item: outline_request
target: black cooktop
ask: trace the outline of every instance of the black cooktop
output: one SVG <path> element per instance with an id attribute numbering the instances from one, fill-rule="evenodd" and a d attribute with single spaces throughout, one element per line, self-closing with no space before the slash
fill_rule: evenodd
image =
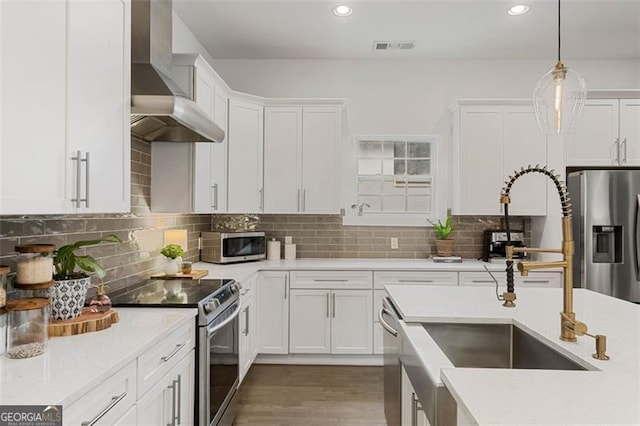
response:
<path id="1" fill-rule="evenodd" d="M 132 285 L 126 288 L 109 293 L 109 296 L 114 307 L 121 306 L 152 306 L 175 307 L 198 307 L 198 303 L 205 300 L 220 290 L 220 288 L 232 281 L 231 279 L 211 279 L 189 280 L 151 280 Z"/>

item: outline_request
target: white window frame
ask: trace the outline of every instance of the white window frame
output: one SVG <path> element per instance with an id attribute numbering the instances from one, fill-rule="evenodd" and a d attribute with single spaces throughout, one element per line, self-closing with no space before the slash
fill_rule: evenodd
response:
<path id="1" fill-rule="evenodd" d="M 427 219 L 434 221 L 445 218 L 447 213 L 446 205 L 448 201 L 446 197 L 448 184 L 448 168 L 446 164 L 448 154 L 443 146 L 442 139 L 439 135 L 432 134 L 412 135 L 397 135 L 359 135 L 354 138 L 353 143 L 354 149 L 350 152 L 354 152 L 351 163 L 352 189 L 351 202 L 347 202 L 343 218 L 343 225 L 350 226 L 415 226 L 432 227 Z M 407 141 L 430 142 L 432 151 L 431 156 L 432 196 L 432 214 L 367 212 L 365 207 L 362 217 L 358 215 L 358 209 L 351 209 L 352 204 L 357 204 L 358 194 L 358 168 L 359 146 L 360 141 Z"/>

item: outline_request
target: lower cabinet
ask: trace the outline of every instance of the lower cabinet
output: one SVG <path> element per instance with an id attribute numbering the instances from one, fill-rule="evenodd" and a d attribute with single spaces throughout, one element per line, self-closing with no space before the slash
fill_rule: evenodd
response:
<path id="1" fill-rule="evenodd" d="M 258 354 L 288 354 L 289 348 L 289 271 L 265 271 L 260 274 L 256 291 L 257 319 Z"/>
<path id="2" fill-rule="evenodd" d="M 241 303 L 239 321 L 239 380 L 242 382 L 254 361 L 257 355 L 257 327 L 256 302 L 255 279 L 255 278 L 243 284 L 244 289 L 241 293 Z"/>
<path id="3" fill-rule="evenodd" d="M 422 407 L 416 396 L 415 392 L 406 372 L 403 366 L 402 369 L 401 392 L 401 426 L 431 426 Z"/>
<path id="4" fill-rule="evenodd" d="M 194 352 L 193 348 L 187 355 L 182 358 L 174 368 L 157 382 L 138 402 L 137 413 L 137 425 L 143 425 L 194 425 L 194 391 L 195 387 L 194 376 Z"/>
<path id="5" fill-rule="evenodd" d="M 514 283 L 516 291 L 520 287 L 558 288 L 562 287 L 562 271 L 553 272 L 535 271 L 530 272 L 528 276 L 524 277 L 516 270 L 514 272 Z M 473 285 L 495 286 L 495 282 L 491 276 L 485 272 L 459 272 L 459 284 L 462 286 Z M 496 278 L 501 289 L 506 286 L 506 272 L 502 271 L 498 272 L 491 272 Z"/>
<path id="6" fill-rule="evenodd" d="M 372 299 L 372 290 L 340 290 L 292 289 L 290 293 L 290 353 L 337 354 L 371 354 L 373 346 Z"/>

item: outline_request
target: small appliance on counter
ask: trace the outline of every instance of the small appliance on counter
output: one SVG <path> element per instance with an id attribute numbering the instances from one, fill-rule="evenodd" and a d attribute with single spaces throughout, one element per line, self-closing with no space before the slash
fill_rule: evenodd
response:
<path id="1" fill-rule="evenodd" d="M 506 230 L 494 230 L 488 229 L 483 232 L 483 255 L 482 259 L 486 262 L 504 261 L 506 258 L 507 237 Z M 525 247 L 524 240 L 524 231 L 511 231 L 510 235 L 511 239 L 511 244 L 515 247 Z M 516 259 L 524 259 L 526 256 L 522 253 L 514 253 L 513 258 Z"/>
<path id="2" fill-rule="evenodd" d="M 214 232 L 202 232 L 201 260 L 207 262 L 222 264 L 247 261 L 266 259 L 266 240 L 265 233 L 256 231 L 248 232 L 222 232 L 216 231 Z"/>

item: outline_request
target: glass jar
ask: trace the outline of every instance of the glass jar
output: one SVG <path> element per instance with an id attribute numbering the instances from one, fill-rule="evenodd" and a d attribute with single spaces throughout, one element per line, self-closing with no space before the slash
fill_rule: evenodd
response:
<path id="1" fill-rule="evenodd" d="M 32 357 L 40 355 L 46 351 L 48 335 L 49 300 L 45 298 L 27 298 L 11 300 L 7 304 L 7 348 L 6 353 L 7 357 L 19 359 Z"/>
<path id="2" fill-rule="evenodd" d="M 28 245 L 15 246 L 15 250 L 19 253 L 16 263 L 16 277 L 15 282 L 19 285 L 29 285 L 50 283 L 53 279 L 53 253 L 55 250 L 55 245 L 49 244 L 32 244 Z"/>
<path id="3" fill-rule="evenodd" d="M 0 265 L 0 313 L 3 312 L 6 304 L 7 288 L 7 277 L 10 272 L 10 268 L 6 266 Z"/>

